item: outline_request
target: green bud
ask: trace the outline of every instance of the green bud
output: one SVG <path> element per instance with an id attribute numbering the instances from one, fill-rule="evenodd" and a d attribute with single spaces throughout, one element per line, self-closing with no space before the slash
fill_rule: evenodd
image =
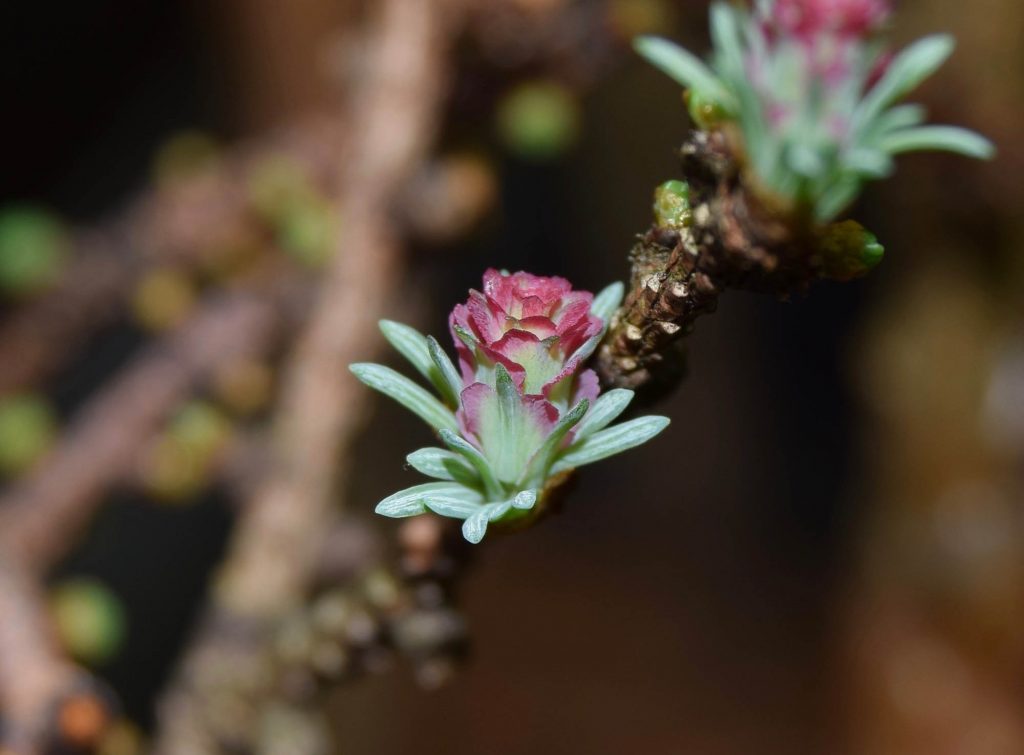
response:
<path id="1" fill-rule="evenodd" d="M 292 202 L 283 213 L 278 230 L 278 241 L 286 252 L 304 266 L 315 269 L 322 267 L 329 261 L 338 232 L 339 221 L 333 209 L 329 203 L 317 197 L 310 197 L 309 199 Z"/>
<path id="2" fill-rule="evenodd" d="M 262 219 L 272 224 L 280 223 L 295 204 L 309 201 L 317 196 L 311 179 L 303 165 L 292 157 L 284 154 L 272 154 L 260 159 L 245 177 L 247 194 L 252 207 Z"/>
<path id="3" fill-rule="evenodd" d="M 522 157 L 537 160 L 548 160 L 557 157 L 574 144 L 578 135 L 580 123 L 579 107 L 575 98 L 564 86 L 554 82 L 537 81 L 520 85 L 504 96 L 497 109 L 497 128 L 500 139 L 508 149 Z"/>
<path id="4" fill-rule="evenodd" d="M 303 164 L 288 155 L 272 155 L 258 162 L 247 178 L 247 189 L 251 205 L 263 220 L 274 228 L 277 242 L 284 251 L 302 265 L 311 268 L 320 268 L 329 261 L 339 232 L 339 212 L 320 192 Z"/>
<path id="5" fill-rule="evenodd" d="M 862 261 L 866 268 L 866 270 L 870 270 L 880 263 L 884 255 L 884 246 L 880 244 L 875 236 L 869 232 L 865 232 L 865 243 L 862 250 Z"/>
<path id="6" fill-rule="evenodd" d="M 819 235 L 819 251 L 822 262 L 822 272 L 824 277 L 844 281 L 863 276 L 877 265 L 882 260 L 884 249 L 875 236 L 852 219 L 826 225 Z"/>
<path id="7" fill-rule="evenodd" d="M 654 200 L 653 209 L 657 226 L 678 230 L 692 225 L 692 214 L 689 199 L 689 186 L 682 180 L 669 180 L 657 187 L 654 193 Z"/>
<path id="8" fill-rule="evenodd" d="M 228 439 L 231 431 L 230 421 L 218 408 L 206 402 L 195 400 L 184 405 L 173 419 L 169 429 L 170 434 L 179 442 L 202 455 L 212 454 L 219 450 Z"/>
<path id="9" fill-rule="evenodd" d="M 69 580 L 57 586 L 52 594 L 50 604 L 56 630 L 63 645 L 70 655 L 83 662 L 91 664 L 101 664 L 112 656 L 120 647 L 126 632 L 125 612 L 120 600 L 107 586 L 95 579 L 79 577 Z"/>
<path id="10" fill-rule="evenodd" d="M 165 430 L 147 452 L 142 465 L 142 480 L 147 491 L 164 502 L 175 503 L 190 502 L 199 491 L 209 484 L 214 461 L 230 440 L 232 426 L 228 417 L 217 407 L 204 401 L 193 400 L 185 404 L 171 421 Z"/>
<path id="11" fill-rule="evenodd" d="M 52 409 L 48 402 L 41 396 L 25 394 L 10 397 L 0 400 L 0 471 L 7 473 L 19 473 L 24 471 L 34 463 L 51 446 L 55 436 L 57 423 Z"/>
<path id="12" fill-rule="evenodd" d="M 683 96 L 689 114 L 695 125 L 700 129 L 706 131 L 713 130 L 729 119 L 728 112 L 718 103 L 708 99 L 692 89 L 686 89 Z"/>
<path id="13" fill-rule="evenodd" d="M 155 332 L 163 331 L 179 325 L 193 310 L 197 297 L 196 285 L 184 271 L 168 268 L 157 268 L 141 278 L 134 292 L 131 304 L 132 312 L 138 324 L 148 330 Z"/>
<path id="14" fill-rule="evenodd" d="M 45 287 L 54 281 L 67 254 L 69 244 L 67 234 L 61 222 L 50 213 L 33 207 L 12 207 L 0 212 L 0 290 L 16 294 L 31 294 Z"/>

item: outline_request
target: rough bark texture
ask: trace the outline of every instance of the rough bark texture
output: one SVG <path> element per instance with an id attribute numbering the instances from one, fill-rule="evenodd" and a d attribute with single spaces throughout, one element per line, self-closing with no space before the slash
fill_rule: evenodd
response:
<path id="1" fill-rule="evenodd" d="M 744 182 L 744 176 L 725 132 L 694 132 L 681 149 L 683 175 L 689 187 L 692 222 L 681 229 L 654 225 L 639 238 L 630 255 L 632 269 L 629 291 L 598 353 L 596 365 L 604 386 L 631 388 L 648 400 L 671 390 L 684 375 L 683 337 L 690 333 L 698 316 L 715 311 L 719 294 L 728 287 L 767 292 L 782 296 L 803 290 L 819 276 L 820 260 L 815 252 L 810 222 L 783 207 L 770 207 Z"/>

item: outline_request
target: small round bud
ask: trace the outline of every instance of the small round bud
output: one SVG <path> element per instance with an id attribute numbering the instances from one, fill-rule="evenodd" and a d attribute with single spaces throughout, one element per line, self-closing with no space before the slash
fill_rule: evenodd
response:
<path id="1" fill-rule="evenodd" d="M 537 81 L 520 85 L 504 96 L 497 109 L 497 127 L 500 138 L 508 149 L 522 157 L 541 161 L 556 158 L 576 142 L 580 126 L 579 108 L 574 96 L 563 86 L 554 82 Z"/>
<path id="2" fill-rule="evenodd" d="M 461 616 L 454 610 L 443 608 L 412 611 L 404 614 L 392 624 L 392 636 L 397 647 L 408 656 L 416 658 L 426 658 L 459 651 L 465 646 L 467 635 L 465 623 Z"/>
<path id="3" fill-rule="evenodd" d="M 137 322 L 147 330 L 157 332 L 169 329 L 181 323 L 193 310 L 197 296 L 195 285 L 184 272 L 167 268 L 155 270 L 147 275 L 139 282 L 132 299 L 132 312 Z"/>
<path id="4" fill-rule="evenodd" d="M 653 206 L 655 222 L 658 226 L 678 230 L 688 227 L 692 224 L 692 213 L 689 200 L 689 186 L 682 180 L 669 180 L 657 187 L 654 193 L 654 202 Z"/>
<path id="5" fill-rule="evenodd" d="M 284 250 L 306 268 L 320 268 L 329 260 L 339 229 L 337 214 L 329 202 L 317 196 L 311 196 L 302 201 L 292 202 L 283 213 L 278 228 L 278 241 Z"/>
<path id="6" fill-rule="evenodd" d="M 213 388 L 217 398 L 233 412 L 243 415 L 253 414 L 265 408 L 272 398 L 274 385 L 274 372 L 270 365 L 264 362 L 247 358 L 237 358 L 224 363 L 216 368 L 213 378 Z"/>
<path id="7" fill-rule="evenodd" d="M 82 692 L 71 695 L 60 702 L 57 713 L 57 727 L 61 741 L 86 751 L 92 750 L 103 741 L 111 723 L 111 711 L 99 698 L 87 692 Z"/>
<path id="8" fill-rule="evenodd" d="M 278 224 L 291 205 L 306 200 L 315 194 L 314 187 L 305 167 L 293 158 L 284 154 L 273 154 L 259 159 L 245 177 L 247 194 L 253 210 L 264 220 L 272 224 Z"/>
<path id="9" fill-rule="evenodd" d="M 0 400 L 0 473 L 20 473 L 26 470 L 49 449 L 53 442 L 56 432 L 57 421 L 50 405 L 42 396 L 31 394 L 22 394 L 8 397 Z"/>
<path id="10" fill-rule="evenodd" d="M 312 607 L 311 615 L 313 624 L 316 630 L 331 636 L 340 636 L 346 632 L 349 622 L 354 614 L 352 602 L 343 594 L 339 592 L 325 594 L 317 600 Z"/>
<path id="11" fill-rule="evenodd" d="M 683 96 L 689 114 L 695 125 L 701 130 L 708 131 L 716 129 L 729 119 L 727 111 L 718 103 L 708 99 L 692 89 L 687 89 Z"/>
<path id="12" fill-rule="evenodd" d="M 120 647 L 126 633 L 126 621 L 124 609 L 120 600 L 106 585 L 92 578 L 74 578 L 59 585 L 53 592 L 50 604 L 57 632 L 62 644 L 73 657 L 85 663 L 101 664 L 115 654 Z"/>
<path id="13" fill-rule="evenodd" d="M 819 239 L 819 249 L 824 277 L 842 281 L 850 280 L 864 275 L 876 266 L 882 260 L 884 249 L 875 236 L 855 221 L 847 220 L 826 226 L 821 233 Z"/>
<path id="14" fill-rule="evenodd" d="M 0 291 L 16 295 L 32 294 L 49 285 L 55 280 L 67 255 L 69 244 L 67 232 L 56 217 L 42 210 L 31 207 L 10 207 L 0 212 Z"/>
<path id="15" fill-rule="evenodd" d="M 393 575 L 383 569 L 378 569 L 369 573 L 363 581 L 362 590 L 365 597 L 374 608 L 380 610 L 391 610 L 401 601 L 402 595 L 401 585 Z"/>
<path id="16" fill-rule="evenodd" d="M 141 475 L 145 486 L 149 492 L 165 501 L 184 501 L 194 495 L 209 483 L 214 463 L 225 448 L 231 436 L 232 428 L 230 420 L 214 405 L 201 401 L 190 401 L 184 405 L 143 458 Z"/>

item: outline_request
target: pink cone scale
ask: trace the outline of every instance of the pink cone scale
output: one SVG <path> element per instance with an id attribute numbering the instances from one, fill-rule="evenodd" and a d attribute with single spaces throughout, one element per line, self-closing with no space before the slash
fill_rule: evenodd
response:
<path id="1" fill-rule="evenodd" d="M 483 291 L 471 291 L 468 301 L 455 307 L 449 318 L 464 382 L 457 418 L 463 434 L 495 463 L 495 472 L 500 480 L 513 482 L 568 408 L 597 398 L 599 390 L 595 372 L 581 368 L 586 348 L 604 329 L 604 321 L 591 312 L 592 293 L 572 290 L 567 279 L 541 277 L 522 272 L 509 275 L 490 269 L 484 273 Z M 515 383 L 515 406 L 513 413 L 505 417 L 496 383 L 498 369 L 504 369 Z"/>
<path id="2" fill-rule="evenodd" d="M 809 44 L 816 44 L 831 35 L 850 40 L 865 38 L 878 31 L 892 12 L 887 0 L 774 0 L 774 2 L 763 5 L 759 14 L 763 23 L 776 33 L 795 37 Z"/>
<path id="3" fill-rule="evenodd" d="M 437 342 L 404 325 L 383 320 L 381 327 L 385 336 L 439 392 L 440 399 L 391 369 L 373 364 L 353 364 L 351 370 L 363 382 L 400 402 L 433 427 L 446 448 L 424 448 L 407 456 L 411 467 L 438 480 L 397 492 L 377 504 L 377 513 L 398 518 L 429 512 L 462 519 L 464 537 L 478 543 L 490 523 L 525 516 L 537 503 L 549 477 L 647 442 L 669 423 L 664 417 L 643 417 L 608 427 L 631 401 L 632 392 L 619 389 L 601 395 L 596 374 L 586 366 L 622 296 L 622 284 L 613 284 L 597 295 L 574 289 L 566 279 L 488 269 L 484 274 L 481 290 L 471 290 L 466 302 L 455 306 L 448 319 L 459 365 L 457 370 Z"/>

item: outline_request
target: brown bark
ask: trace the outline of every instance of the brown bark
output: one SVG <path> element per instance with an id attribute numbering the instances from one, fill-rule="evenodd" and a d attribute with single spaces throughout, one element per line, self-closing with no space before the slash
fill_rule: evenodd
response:
<path id="1" fill-rule="evenodd" d="M 694 132 L 681 149 L 683 175 L 689 187 L 692 222 L 683 228 L 651 227 L 639 240 L 629 255 L 632 267 L 629 291 L 597 355 L 596 365 L 604 386 L 635 389 L 648 400 L 672 389 L 684 374 L 683 338 L 690 333 L 698 316 L 715 310 L 719 294 L 727 288 L 743 288 L 785 296 L 802 291 L 820 275 L 820 261 L 814 250 L 809 223 L 797 214 L 752 189 L 725 132 Z"/>

